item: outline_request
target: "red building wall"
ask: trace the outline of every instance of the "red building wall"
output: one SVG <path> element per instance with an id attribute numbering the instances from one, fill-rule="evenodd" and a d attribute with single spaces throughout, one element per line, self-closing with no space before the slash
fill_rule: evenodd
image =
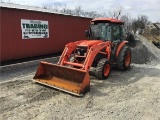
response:
<path id="1" fill-rule="evenodd" d="M 72 41 L 78 41 L 76 40 L 86 39 L 85 36 L 85 31 L 88 27 L 91 19 L 87 18 L 77 17 L 65 15 L 55 14 L 51 13 L 47 13 L 35 11 L 23 10 L 12 8 L 6 8 L 2 7 L 0 8 L 1 20 L 1 38 L 0 42 L 1 52 L 1 62 L 4 61 L 16 59 L 24 58 L 54 53 L 62 51 L 64 48 L 65 44 Z M 22 39 L 21 23 L 21 19 L 36 20 L 48 21 L 49 31 L 49 38 L 42 38 Z"/>

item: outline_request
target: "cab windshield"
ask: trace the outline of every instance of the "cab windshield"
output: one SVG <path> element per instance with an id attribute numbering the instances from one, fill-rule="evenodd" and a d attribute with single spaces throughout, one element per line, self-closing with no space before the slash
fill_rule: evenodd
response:
<path id="1" fill-rule="evenodd" d="M 111 30 L 111 26 L 107 23 L 98 23 L 90 25 L 90 39 L 93 40 L 111 40 L 111 33 L 110 35 Z"/>

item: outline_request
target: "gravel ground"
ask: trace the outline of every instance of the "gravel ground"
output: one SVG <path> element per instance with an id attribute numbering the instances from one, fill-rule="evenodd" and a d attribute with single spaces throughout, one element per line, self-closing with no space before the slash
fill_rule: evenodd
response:
<path id="1" fill-rule="evenodd" d="M 160 63 L 160 49 L 159 49 L 152 44 L 153 43 L 148 42 L 148 40 L 142 36 L 138 35 L 135 35 L 136 45 L 136 47 L 134 48 L 132 48 L 132 63 L 141 64 L 148 64 L 153 65 L 154 63 L 154 65 L 158 63 Z"/>
<path id="2" fill-rule="evenodd" d="M 101 120 L 160 120 L 160 63 L 158 63 L 157 59 L 150 61 L 152 59 L 147 59 L 143 64 L 138 64 L 132 63 L 131 68 L 127 71 L 119 71 L 112 69 L 111 73 L 108 79 L 104 81 L 95 79 L 97 78 L 92 75 L 93 71 L 91 71 L 91 91 L 87 93 L 84 97 L 76 97 L 58 90 L 38 84 L 32 82 L 33 74 L 34 76 L 37 66 L 27 67 L 23 70 L 16 69 L 15 71 L 1 72 L 0 85 L 0 120 L 64 120 Z M 154 53 L 147 49 L 148 54 Z M 137 54 L 132 54 L 135 56 Z M 145 43 L 139 42 L 143 44 Z"/>

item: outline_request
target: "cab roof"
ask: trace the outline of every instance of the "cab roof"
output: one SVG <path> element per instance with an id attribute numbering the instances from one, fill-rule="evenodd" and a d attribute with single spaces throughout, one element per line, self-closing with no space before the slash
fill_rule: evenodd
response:
<path id="1" fill-rule="evenodd" d="M 117 23 L 124 24 L 124 22 L 120 20 L 113 18 L 96 18 L 90 21 L 93 22 L 102 22 L 100 21 L 105 22 Z"/>

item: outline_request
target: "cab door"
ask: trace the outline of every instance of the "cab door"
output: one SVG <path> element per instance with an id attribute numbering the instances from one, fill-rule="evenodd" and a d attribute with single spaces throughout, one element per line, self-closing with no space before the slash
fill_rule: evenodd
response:
<path id="1" fill-rule="evenodd" d="M 121 42 L 123 39 L 124 38 L 123 33 L 123 25 L 117 24 L 112 24 L 112 42 Z"/>

